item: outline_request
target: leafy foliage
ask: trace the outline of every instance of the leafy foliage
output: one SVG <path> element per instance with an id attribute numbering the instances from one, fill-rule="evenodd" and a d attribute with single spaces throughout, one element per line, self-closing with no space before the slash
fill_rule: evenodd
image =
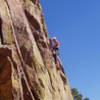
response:
<path id="1" fill-rule="evenodd" d="M 89 98 L 85 98 L 82 100 L 91 100 Z"/>
<path id="2" fill-rule="evenodd" d="M 91 100 L 88 98 L 83 98 L 83 95 L 80 93 L 79 92 L 76 88 L 73 88 L 71 89 L 74 100 Z"/>

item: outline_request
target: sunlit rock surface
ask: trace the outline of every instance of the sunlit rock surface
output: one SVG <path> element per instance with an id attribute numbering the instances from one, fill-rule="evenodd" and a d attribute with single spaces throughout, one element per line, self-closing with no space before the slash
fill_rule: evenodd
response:
<path id="1" fill-rule="evenodd" d="M 68 82 L 64 73 L 62 70 L 57 70 L 52 53 L 52 52 L 49 46 L 49 41 L 47 32 L 44 21 L 42 12 L 38 0 L 0 0 L 0 100 L 73 100 Z"/>

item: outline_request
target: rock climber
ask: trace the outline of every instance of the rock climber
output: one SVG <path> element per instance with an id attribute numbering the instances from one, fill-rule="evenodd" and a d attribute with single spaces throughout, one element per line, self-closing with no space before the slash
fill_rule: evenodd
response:
<path id="1" fill-rule="evenodd" d="M 57 57 L 59 54 L 59 46 L 60 44 L 56 37 L 52 37 L 54 38 L 49 38 L 50 43 L 50 47 L 52 51 L 53 55 L 57 68 L 58 70 L 60 67 L 60 63 Z"/>

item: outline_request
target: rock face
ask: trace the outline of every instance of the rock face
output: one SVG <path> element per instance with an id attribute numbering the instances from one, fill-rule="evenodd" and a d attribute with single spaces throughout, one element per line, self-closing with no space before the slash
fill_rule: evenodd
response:
<path id="1" fill-rule="evenodd" d="M 49 46 L 49 41 L 46 29 L 44 22 L 43 15 L 41 10 L 40 5 L 38 0 L 0 0 L 0 100 L 73 100 L 71 93 L 70 88 L 64 73 L 62 70 L 57 70 L 52 53 L 52 52 Z"/>

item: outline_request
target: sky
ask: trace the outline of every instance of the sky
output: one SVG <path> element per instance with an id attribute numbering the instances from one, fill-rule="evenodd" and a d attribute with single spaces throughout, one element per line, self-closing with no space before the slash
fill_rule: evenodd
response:
<path id="1" fill-rule="evenodd" d="M 42 8 L 44 13 L 46 26 L 47 26 L 48 32 L 50 37 L 56 36 L 60 42 L 60 54 L 61 58 L 64 68 L 69 80 L 70 84 L 70 85 L 72 88 L 76 88 L 78 89 L 80 93 L 82 93 L 84 97 L 89 97 L 90 99 L 91 100 L 100 100 L 100 0 L 40 0 L 42 5 Z"/>

